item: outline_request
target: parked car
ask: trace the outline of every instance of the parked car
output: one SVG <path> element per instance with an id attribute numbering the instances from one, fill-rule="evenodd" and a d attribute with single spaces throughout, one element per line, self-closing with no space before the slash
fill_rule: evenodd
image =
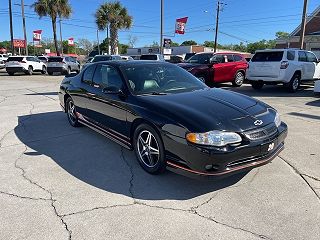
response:
<path id="1" fill-rule="evenodd" d="M 28 75 L 32 75 L 34 71 L 35 72 L 41 72 L 41 73 L 46 75 L 47 71 L 46 65 L 42 62 L 36 57 L 32 56 L 10 56 L 7 60 L 6 65 L 5 65 L 7 73 L 10 75 L 14 75 L 14 74 L 19 72 L 23 72 Z"/>
<path id="2" fill-rule="evenodd" d="M 53 73 L 57 72 L 63 74 L 69 75 L 72 72 L 80 73 L 80 65 L 76 60 L 75 58 L 64 56 L 58 56 L 56 57 L 50 57 L 48 58 L 47 69 L 49 75 L 53 75 Z"/>
<path id="3" fill-rule="evenodd" d="M 164 62 L 146 61 L 109 61 L 90 64 L 74 77 L 66 77 L 61 83 L 59 93 L 60 104 L 67 114 L 68 122 L 74 127 L 85 125 L 120 144 L 124 147 L 135 151 L 138 161 L 144 170 L 152 174 L 160 174 L 167 168 L 173 171 L 196 177 L 217 177 L 226 176 L 266 164 L 276 157 L 283 148 L 285 139 L 287 135 L 287 125 L 282 122 L 276 110 L 258 100 L 226 90 L 209 88 L 195 77 L 176 65 Z"/>
<path id="4" fill-rule="evenodd" d="M 109 61 L 122 60 L 121 56 L 117 55 L 96 55 L 91 61 L 90 63 L 105 61 Z M 89 63 L 87 63 L 82 67 L 86 67 Z"/>
<path id="5" fill-rule="evenodd" d="M 134 60 L 140 60 L 140 55 L 131 55 L 131 56 L 133 59 Z"/>
<path id="6" fill-rule="evenodd" d="M 5 61 L 4 60 L 0 60 L 0 69 L 6 68 L 5 67 Z"/>
<path id="7" fill-rule="evenodd" d="M 197 53 L 184 63 L 182 63 L 177 65 L 185 69 L 197 77 L 211 87 L 216 83 L 232 82 L 233 86 L 241 86 L 245 79 L 245 75 L 248 64 L 244 57 L 240 54 L 236 53 Z"/>
<path id="8" fill-rule="evenodd" d="M 44 56 L 38 56 L 38 59 L 44 63 L 47 64 L 48 60 L 48 57 Z"/>
<path id="9" fill-rule="evenodd" d="M 164 57 L 162 56 L 164 55 L 158 54 L 143 54 L 140 56 L 140 60 L 146 60 L 161 61 L 165 61 Z"/>
<path id="10" fill-rule="evenodd" d="M 9 56 L 5 54 L 0 54 L 0 61 L 1 61 L 5 62 L 8 58 Z"/>
<path id="11" fill-rule="evenodd" d="M 269 50 L 261 50 L 257 51 L 249 63 L 249 68 L 247 72 L 247 78 L 254 89 L 261 89 L 264 84 L 277 84 L 282 83 L 291 92 L 296 92 L 298 89 L 302 81 L 320 79 L 320 65 L 318 60 L 314 53 L 308 51 L 296 49 L 273 49 Z"/>
<path id="12" fill-rule="evenodd" d="M 175 64 L 184 62 L 183 58 L 181 56 L 175 55 L 171 55 L 169 60 L 165 60 L 168 62 Z"/>
<path id="13" fill-rule="evenodd" d="M 130 56 L 121 55 L 122 60 L 127 60 L 125 61 L 131 60 L 135 60 Z"/>
<path id="14" fill-rule="evenodd" d="M 186 53 L 184 59 L 186 61 L 196 54 L 197 53 Z"/>

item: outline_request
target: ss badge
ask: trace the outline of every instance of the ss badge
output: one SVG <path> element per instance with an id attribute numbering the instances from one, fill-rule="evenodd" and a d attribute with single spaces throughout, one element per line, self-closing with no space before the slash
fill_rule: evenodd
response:
<path id="1" fill-rule="evenodd" d="M 272 143 L 270 144 L 269 144 L 268 148 L 268 152 L 273 150 L 274 149 L 274 145 L 276 144 Z"/>

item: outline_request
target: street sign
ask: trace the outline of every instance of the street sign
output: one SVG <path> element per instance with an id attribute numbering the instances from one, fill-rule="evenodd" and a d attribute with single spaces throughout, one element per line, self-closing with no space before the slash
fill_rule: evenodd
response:
<path id="1" fill-rule="evenodd" d="M 26 45 L 25 40 L 19 39 L 13 39 L 13 44 L 15 48 L 26 48 Z"/>

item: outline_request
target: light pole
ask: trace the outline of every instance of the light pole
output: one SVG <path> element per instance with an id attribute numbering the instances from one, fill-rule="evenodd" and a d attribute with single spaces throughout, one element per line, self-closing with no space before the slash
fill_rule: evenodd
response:
<path id="1" fill-rule="evenodd" d="M 306 17 L 307 13 L 306 15 L 307 10 L 308 0 L 304 0 L 304 2 L 302 18 L 301 24 L 300 37 L 299 43 L 300 49 L 304 49 L 304 41 L 305 33 L 306 21 Z"/>
<path id="2" fill-rule="evenodd" d="M 62 32 L 62 27 L 61 20 L 62 22 L 61 17 L 59 17 L 59 21 L 60 33 L 60 37 L 61 51 L 61 56 L 63 56 L 63 47 Z"/>
<path id="3" fill-rule="evenodd" d="M 13 29 L 12 14 L 12 2 L 13 1 L 9 0 L 9 10 L 10 26 L 10 31 L 11 43 L 11 47 L 12 53 L 14 56 L 15 50 L 14 51 L 13 37 Z"/>
<path id="4" fill-rule="evenodd" d="M 161 9 L 160 13 L 161 11 L 160 16 L 161 14 L 160 19 L 161 17 L 160 22 L 160 45 L 159 43 L 160 47 L 160 54 L 163 54 L 163 9 L 164 3 L 163 1 L 165 0 L 161 0 L 161 5 L 160 9 Z"/>

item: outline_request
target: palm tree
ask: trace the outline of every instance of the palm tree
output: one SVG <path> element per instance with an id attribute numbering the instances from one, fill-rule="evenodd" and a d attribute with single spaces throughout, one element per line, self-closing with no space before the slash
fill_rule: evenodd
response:
<path id="1" fill-rule="evenodd" d="M 51 17 L 53 32 L 54 39 L 54 43 L 57 55 L 61 55 L 60 54 L 58 50 L 58 45 L 56 31 L 56 23 L 58 16 L 61 20 L 61 18 L 69 18 L 72 12 L 72 10 L 71 5 L 70 5 L 68 0 L 38 0 L 30 7 L 34 8 L 34 10 L 39 16 L 41 18 L 48 15 Z"/>
<path id="2" fill-rule="evenodd" d="M 110 2 L 102 4 L 98 9 L 95 14 L 96 22 L 97 25 L 99 30 L 105 30 L 109 24 L 110 26 L 110 34 L 111 50 L 111 54 L 116 54 L 116 51 L 118 43 L 118 30 L 123 29 L 128 29 L 131 27 L 132 23 L 132 16 L 128 15 L 128 12 L 126 8 L 121 5 L 120 1 L 113 1 L 115 2 Z"/>

